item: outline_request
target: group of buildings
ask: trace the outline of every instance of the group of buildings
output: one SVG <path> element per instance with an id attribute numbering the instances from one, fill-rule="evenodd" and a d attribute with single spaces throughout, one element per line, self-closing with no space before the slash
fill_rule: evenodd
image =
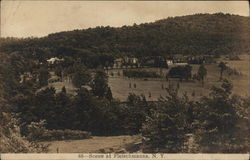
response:
<path id="1" fill-rule="evenodd" d="M 163 66 L 181 66 L 191 64 L 209 64 L 214 62 L 214 57 L 211 55 L 194 56 L 190 55 L 175 55 L 170 57 L 166 57 L 168 58 L 162 57 L 150 57 L 143 61 L 138 59 L 139 58 L 132 58 L 126 57 L 122 58 L 118 58 L 114 60 L 114 66 L 113 64 L 112 68 L 123 68 L 129 66 L 134 68 L 134 66 L 138 67 L 143 66 L 159 66 L 160 63 L 162 67 Z"/>

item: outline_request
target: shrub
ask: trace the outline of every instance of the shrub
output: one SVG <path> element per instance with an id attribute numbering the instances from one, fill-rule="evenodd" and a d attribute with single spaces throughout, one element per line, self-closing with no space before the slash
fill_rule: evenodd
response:
<path id="1" fill-rule="evenodd" d="M 237 55 L 229 55 L 229 60 L 240 60 L 239 56 Z"/>
<path id="2" fill-rule="evenodd" d="M 83 131 L 77 130 L 68 130 L 70 129 L 62 130 L 48 130 L 44 127 L 47 121 L 43 120 L 39 122 L 33 122 L 29 125 L 28 126 L 28 134 L 27 139 L 31 141 L 44 141 L 59 140 L 63 140 L 67 139 L 67 140 L 71 139 L 72 140 L 79 139 L 83 139 L 90 138 L 91 136 L 90 132 Z"/>
<path id="3" fill-rule="evenodd" d="M 30 122 L 32 123 L 27 126 L 28 134 L 27 139 L 30 141 L 37 141 L 39 140 L 43 137 L 44 133 L 48 130 L 44 127 L 46 123 L 46 121 L 44 120 L 42 120 L 38 122 Z"/>
<path id="4" fill-rule="evenodd" d="M 192 76 L 191 72 L 192 70 L 192 66 L 188 65 L 184 66 L 178 66 L 171 68 L 167 76 L 173 78 L 179 78 L 180 80 L 185 79 L 187 80 L 191 78 Z"/>
<path id="5" fill-rule="evenodd" d="M 234 75 L 239 76 L 242 74 L 238 71 L 236 71 L 238 70 L 234 68 L 234 69 L 228 66 L 227 65 L 226 70 L 229 76 L 230 75 Z"/>
<path id="6" fill-rule="evenodd" d="M 54 140 L 69 140 L 84 139 L 91 138 L 91 136 L 90 132 L 83 131 L 77 130 L 71 130 L 68 129 L 64 130 L 47 130 L 43 135 L 41 138 L 41 140 L 49 140 L 47 141 Z"/>
<path id="7" fill-rule="evenodd" d="M 17 125 L 19 124 L 17 119 L 12 114 L 8 113 L 0 112 L 0 136 L 1 140 L 0 147 L 0 152 L 3 153 L 29 153 L 34 152 L 32 153 L 48 152 L 48 145 L 40 144 L 33 141 L 29 141 L 24 137 L 22 136 L 20 132 L 20 127 Z"/>

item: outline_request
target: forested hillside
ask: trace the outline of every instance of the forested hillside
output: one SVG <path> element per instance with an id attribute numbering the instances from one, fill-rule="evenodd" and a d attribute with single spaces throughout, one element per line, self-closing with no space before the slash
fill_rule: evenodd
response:
<path id="1" fill-rule="evenodd" d="M 39 58 L 41 60 L 48 57 L 57 56 L 67 56 L 78 57 L 85 61 L 93 60 L 97 56 L 104 55 L 111 55 L 115 57 L 123 55 L 131 55 L 136 57 L 164 55 L 163 56 L 174 54 L 212 54 L 216 55 L 223 54 L 250 52 L 250 18 L 234 15 L 219 13 L 215 14 L 198 14 L 186 16 L 163 19 L 156 22 L 130 26 L 125 26 L 117 28 L 106 26 L 86 29 L 55 33 L 42 38 L 28 38 L 20 40 L 14 39 L 2 39 L 1 50 L 10 52 L 17 51 L 29 57 Z"/>

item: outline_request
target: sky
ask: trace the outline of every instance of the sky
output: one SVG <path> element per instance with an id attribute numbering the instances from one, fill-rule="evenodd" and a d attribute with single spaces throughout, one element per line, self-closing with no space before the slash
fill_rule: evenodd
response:
<path id="1" fill-rule="evenodd" d="M 198 13 L 215 13 L 220 12 L 240 15 L 245 16 L 249 16 L 249 6 L 248 1 L 171 1 L 96 1 L 43 1 L 35 0 L 19 1 L 1 0 L 1 37 L 40 37 L 48 35 L 48 34 L 63 31 L 67 31 L 77 29 L 85 29 L 90 27 L 103 26 L 108 26 L 119 27 L 125 25 L 130 25 L 156 21 L 157 20 L 169 17 L 188 15 Z"/>

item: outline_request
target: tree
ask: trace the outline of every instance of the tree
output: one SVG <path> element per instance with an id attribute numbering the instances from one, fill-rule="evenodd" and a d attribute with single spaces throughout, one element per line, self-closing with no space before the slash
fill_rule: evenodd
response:
<path id="1" fill-rule="evenodd" d="M 186 139 L 185 137 L 186 131 L 185 132 L 186 124 L 186 118 L 185 114 L 188 103 L 187 97 L 181 98 L 177 97 L 178 90 L 168 90 L 169 94 L 166 98 L 161 98 L 155 109 L 147 117 L 143 125 L 142 129 L 143 143 L 144 145 L 143 152 L 161 152 L 174 153 L 183 151 L 184 143 Z"/>
<path id="2" fill-rule="evenodd" d="M 105 96 L 111 103 L 111 101 L 113 98 L 112 92 L 109 86 L 106 92 Z"/>
<path id="3" fill-rule="evenodd" d="M 36 117 L 37 119 L 33 121 L 38 121 L 43 119 L 47 121 L 48 122 L 46 127 L 51 128 L 55 127 L 54 126 L 54 116 L 56 116 L 55 111 L 54 113 L 53 107 L 54 107 L 56 103 L 55 98 L 55 88 L 51 87 L 49 87 L 43 90 L 42 90 L 35 95 L 35 101 L 33 105 L 32 103 L 32 109 L 33 113 Z M 28 114 L 27 116 L 29 116 Z"/>
<path id="4" fill-rule="evenodd" d="M 223 74 L 224 70 L 225 71 L 227 67 L 226 68 L 226 63 L 224 62 L 220 62 L 218 66 L 220 69 L 220 80 L 222 80 Z"/>
<path id="5" fill-rule="evenodd" d="M 230 97 L 231 92 L 232 88 L 232 84 L 228 80 L 224 80 L 220 88 L 214 87 L 211 90 L 209 97 L 205 97 L 201 99 L 200 107 L 198 109 L 198 128 L 196 133 L 198 142 L 202 149 L 202 152 L 234 152 L 229 148 L 235 144 L 243 142 L 239 140 L 242 138 L 237 136 L 237 131 L 241 129 L 237 125 L 239 118 L 237 111 Z"/>
<path id="6" fill-rule="evenodd" d="M 62 93 L 66 94 L 67 92 L 65 86 L 63 86 L 61 90 Z"/>
<path id="7" fill-rule="evenodd" d="M 72 81 L 73 85 L 77 88 L 79 88 L 83 85 L 84 85 L 88 84 L 91 80 L 91 76 L 86 67 L 82 65 L 75 65 L 73 68 L 73 76 Z"/>
<path id="8" fill-rule="evenodd" d="M 205 64 L 201 64 L 199 67 L 197 74 L 198 78 L 198 80 L 201 80 L 202 82 L 202 86 L 204 86 L 204 78 L 205 78 L 207 74 L 207 70 L 204 65 Z"/>
<path id="9" fill-rule="evenodd" d="M 47 68 L 43 67 L 44 68 L 41 68 L 38 72 L 39 86 L 42 87 L 48 85 L 48 80 L 50 76 L 50 75 Z"/>
<path id="10" fill-rule="evenodd" d="M 73 122 L 71 121 L 72 119 L 71 117 L 75 116 L 74 111 L 72 111 L 72 101 L 68 95 L 67 95 L 65 87 L 62 87 L 62 91 L 56 94 L 55 97 L 55 104 L 52 108 L 51 106 L 51 110 L 53 114 L 54 115 L 51 115 L 52 120 L 53 124 L 53 129 L 62 129 L 69 128 L 71 127 Z"/>
<path id="11" fill-rule="evenodd" d="M 145 121 L 147 115 L 148 116 L 150 108 L 148 104 L 144 95 L 137 95 L 133 93 L 128 94 L 127 102 L 126 107 L 127 105 L 127 115 L 125 119 L 124 118 L 125 123 L 124 123 L 123 127 L 126 128 L 127 133 L 132 134 L 138 134 L 140 131 L 142 127 L 142 125 Z"/>
<path id="12" fill-rule="evenodd" d="M 108 98 L 106 97 L 110 98 L 111 97 L 110 95 L 111 91 L 110 93 L 110 88 L 108 86 L 108 78 L 105 72 L 101 70 L 98 70 L 95 75 L 95 76 L 91 85 L 92 89 L 94 95 L 100 98 Z"/>

